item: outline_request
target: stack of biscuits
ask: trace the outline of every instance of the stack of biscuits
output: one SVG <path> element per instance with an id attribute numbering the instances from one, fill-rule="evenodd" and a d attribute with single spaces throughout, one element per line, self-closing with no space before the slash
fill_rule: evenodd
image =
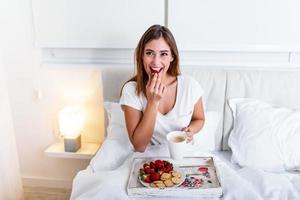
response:
<path id="1" fill-rule="evenodd" d="M 160 178 L 160 180 L 154 181 L 149 185 L 152 187 L 162 188 L 171 187 L 175 185 L 178 185 L 181 181 L 181 174 L 179 172 L 175 171 L 171 171 L 168 173 L 163 173 Z"/>

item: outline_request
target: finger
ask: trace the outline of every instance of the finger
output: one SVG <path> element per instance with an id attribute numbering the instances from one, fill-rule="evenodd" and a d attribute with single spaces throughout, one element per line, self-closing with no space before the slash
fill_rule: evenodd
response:
<path id="1" fill-rule="evenodd" d="M 191 131 L 190 127 L 185 127 L 181 130 L 185 132 L 187 136 L 193 136 L 192 129 Z"/>
<path id="2" fill-rule="evenodd" d="M 147 87 L 151 86 L 150 85 L 151 80 L 151 76 L 149 74 L 146 86 Z"/>
<path id="3" fill-rule="evenodd" d="M 187 127 L 185 132 L 187 136 L 186 140 L 188 144 L 189 143 L 193 141 L 193 134 L 194 133 L 190 132 L 190 128 L 188 127 Z"/>
<path id="4" fill-rule="evenodd" d="M 156 94 L 161 94 L 161 90 L 163 86 L 161 85 L 163 84 L 157 83 L 155 86 L 155 90 Z"/>
<path id="5" fill-rule="evenodd" d="M 150 82 L 150 87 L 149 85 L 150 89 L 154 89 L 157 79 L 157 74 L 155 74 L 152 78 Z"/>
<path id="6" fill-rule="evenodd" d="M 157 79 L 156 80 L 155 87 L 159 88 L 161 84 L 161 80 L 159 76 L 159 74 L 157 74 Z"/>
<path id="7" fill-rule="evenodd" d="M 185 127 L 180 130 L 187 132 L 186 131 L 188 127 Z"/>
<path id="8" fill-rule="evenodd" d="M 187 142 L 188 143 L 189 143 L 193 141 L 193 136 L 187 136 L 187 140 L 186 138 Z"/>
<path id="9" fill-rule="evenodd" d="M 191 128 L 187 128 L 187 130 L 185 131 L 188 137 L 192 137 L 193 135 L 193 134 L 190 129 Z"/>
<path id="10" fill-rule="evenodd" d="M 161 96 L 165 96 L 164 95 L 166 91 L 166 87 L 165 86 L 161 84 L 160 91 L 159 89 L 159 93 Z"/>
<path id="11" fill-rule="evenodd" d="M 161 73 L 160 72 L 156 74 L 159 75 L 157 77 L 160 82 L 161 80 Z"/>

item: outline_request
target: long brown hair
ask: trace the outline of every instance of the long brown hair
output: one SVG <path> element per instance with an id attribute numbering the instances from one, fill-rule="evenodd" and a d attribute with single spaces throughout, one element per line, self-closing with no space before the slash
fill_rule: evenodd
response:
<path id="1" fill-rule="evenodd" d="M 179 63 L 179 54 L 176 43 L 174 37 L 171 32 L 167 27 L 159 25 L 152 25 L 152 26 L 148 28 L 139 41 L 139 42 L 135 50 L 135 54 L 134 58 L 135 62 L 135 75 L 129 80 L 125 83 L 125 84 L 130 81 L 135 81 L 137 82 L 136 91 L 137 95 L 141 95 L 141 91 L 146 98 L 146 85 L 148 81 L 149 77 L 144 68 L 143 62 L 143 58 L 145 45 L 149 42 L 154 39 L 164 38 L 164 39 L 169 46 L 173 57 L 173 61 L 170 64 L 170 66 L 167 72 L 168 74 L 172 76 L 176 76 L 180 74 Z"/>

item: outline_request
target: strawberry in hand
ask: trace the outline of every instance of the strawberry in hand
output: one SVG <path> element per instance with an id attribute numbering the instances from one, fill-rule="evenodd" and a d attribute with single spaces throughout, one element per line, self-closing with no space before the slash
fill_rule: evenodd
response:
<path id="1" fill-rule="evenodd" d="M 152 74 L 157 74 L 161 72 L 163 68 L 161 68 L 158 70 L 156 70 L 152 68 L 150 68 Z"/>

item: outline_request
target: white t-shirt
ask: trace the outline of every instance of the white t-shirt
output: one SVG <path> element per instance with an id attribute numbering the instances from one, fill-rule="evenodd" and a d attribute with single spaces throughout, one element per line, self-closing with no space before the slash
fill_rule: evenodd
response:
<path id="1" fill-rule="evenodd" d="M 203 94 L 203 90 L 200 84 L 195 80 L 192 77 L 179 75 L 177 78 L 177 91 L 175 104 L 173 108 L 169 112 L 164 115 L 158 112 L 155 126 L 153 135 L 151 139 L 151 144 L 158 144 L 167 143 L 166 136 L 168 132 L 180 130 L 185 127 L 189 125 L 190 123 L 194 108 L 194 106 Z M 147 100 L 142 93 L 138 96 L 135 91 L 136 91 L 136 82 L 130 81 L 123 86 L 122 95 L 120 99 L 120 105 L 126 105 L 131 107 L 137 110 L 144 112 L 147 104 Z"/>

